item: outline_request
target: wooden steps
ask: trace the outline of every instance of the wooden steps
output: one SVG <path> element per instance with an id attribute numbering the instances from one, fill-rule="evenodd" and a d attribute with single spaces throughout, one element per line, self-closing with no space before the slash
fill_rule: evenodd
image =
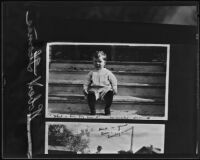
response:
<path id="1" fill-rule="evenodd" d="M 166 70 L 164 62 L 115 62 L 111 61 L 107 63 L 106 67 L 113 72 L 117 78 L 118 82 L 118 94 L 114 98 L 113 103 L 111 107 L 111 115 L 114 119 L 121 116 L 128 116 L 130 119 L 137 115 L 143 116 L 154 117 L 164 117 L 165 113 L 165 83 L 166 75 L 165 70 Z M 86 98 L 83 95 L 83 84 L 86 76 L 93 67 L 92 61 L 52 60 L 54 61 L 50 61 L 49 70 L 49 75 L 48 92 L 49 96 L 48 101 L 48 114 L 63 115 L 78 116 L 80 115 L 85 116 L 89 116 L 89 109 Z M 97 115 L 104 116 L 104 102 L 98 101 L 96 105 Z"/>

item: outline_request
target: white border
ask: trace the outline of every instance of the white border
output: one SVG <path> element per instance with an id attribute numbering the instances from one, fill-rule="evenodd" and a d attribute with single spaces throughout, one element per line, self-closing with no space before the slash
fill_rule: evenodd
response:
<path id="1" fill-rule="evenodd" d="M 165 91 L 165 116 L 161 118 L 156 119 L 152 118 L 153 119 L 146 119 L 149 120 L 168 120 L 168 102 L 169 84 L 169 70 L 170 48 L 170 44 L 149 44 L 131 43 L 93 43 L 75 42 L 48 42 L 46 48 L 46 91 L 45 96 L 46 100 L 45 109 L 45 117 L 47 118 L 51 118 L 53 117 L 49 117 L 48 114 L 47 110 L 48 108 L 48 92 L 49 74 L 49 52 L 50 46 L 55 45 L 101 45 L 110 46 L 114 45 L 119 46 L 149 46 L 162 47 L 166 47 L 167 49 L 167 55 L 166 70 L 166 74 Z M 146 120 L 145 118 L 144 120 Z"/>
<path id="2" fill-rule="evenodd" d="M 165 87 L 166 85 L 165 90 L 165 118 L 164 116 L 165 120 L 168 120 L 168 104 L 169 90 L 169 73 L 170 59 L 170 45 L 167 45 L 167 55 L 166 70 L 166 81 L 165 85 L 166 83 Z"/>
<path id="3" fill-rule="evenodd" d="M 45 101 L 45 118 L 48 117 L 47 108 L 48 110 L 48 91 L 49 77 L 49 50 L 50 46 L 47 42 L 46 51 L 46 85 L 44 86 L 46 86 Z"/>

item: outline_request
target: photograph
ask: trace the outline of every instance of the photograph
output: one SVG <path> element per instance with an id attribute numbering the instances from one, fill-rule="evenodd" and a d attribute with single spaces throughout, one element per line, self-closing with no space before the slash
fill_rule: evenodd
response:
<path id="1" fill-rule="evenodd" d="M 2 116 L 2 159 L 14 158 L 19 159 L 57 159 L 61 158 L 68 159 L 112 158 L 116 159 L 131 158 L 180 158 L 199 158 L 200 148 L 199 77 L 199 5 L 197 1 L 114 1 L 34 1 L 8 2 L 1 2 L 2 10 Z"/>
<path id="2" fill-rule="evenodd" d="M 102 119 L 131 119 L 154 120 L 167 120 L 168 114 L 168 98 L 169 76 L 169 65 L 170 45 L 166 44 L 145 44 L 123 43 L 92 43 L 58 42 L 47 43 L 46 58 L 46 117 L 51 118 L 84 118 L 89 119 L 93 118 Z"/>
<path id="3" fill-rule="evenodd" d="M 115 123 L 91 123 L 79 122 L 81 123 L 73 122 L 46 122 L 45 147 L 45 154 L 150 154 L 164 154 L 164 145 L 165 129 L 165 125 L 161 124 L 149 124 Z"/>

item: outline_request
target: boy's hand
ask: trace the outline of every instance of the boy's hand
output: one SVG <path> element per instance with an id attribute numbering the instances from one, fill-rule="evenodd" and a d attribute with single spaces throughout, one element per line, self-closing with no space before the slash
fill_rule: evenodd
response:
<path id="1" fill-rule="evenodd" d="M 117 95 L 117 90 L 113 90 L 113 94 L 116 95 Z"/>
<path id="2" fill-rule="evenodd" d="M 85 88 L 83 91 L 84 95 L 88 95 L 88 92 Z"/>
<path id="3" fill-rule="evenodd" d="M 117 93 L 117 87 L 113 87 L 113 94 L 116 95 Z"/>

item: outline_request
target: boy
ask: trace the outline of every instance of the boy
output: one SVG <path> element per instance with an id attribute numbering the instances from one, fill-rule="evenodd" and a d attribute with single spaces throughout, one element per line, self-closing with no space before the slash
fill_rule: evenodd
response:
<path id="1" fill-rule="evenodd" d="M 105 66 L 107 55 L 102 51 L 96 51 L 93 56 L 93 58 L 94 70 L 90 71 L 87 76 L 87 77 L 83 86 L 83 91 L 86 96 L 87 96 L 88 104 L 90 109 L 91 115 L 95 115 L 96 113 L 95 104 L 98 99 L 103 100 L 104 100 L 106 105 L 105 108 L 105 115 L 110 115 L 110 109 L 113 99 L 113 95 L 117 94 L 117 80 L 113 73 L 107 69 L 103 67 L 105 67 Z"/>

